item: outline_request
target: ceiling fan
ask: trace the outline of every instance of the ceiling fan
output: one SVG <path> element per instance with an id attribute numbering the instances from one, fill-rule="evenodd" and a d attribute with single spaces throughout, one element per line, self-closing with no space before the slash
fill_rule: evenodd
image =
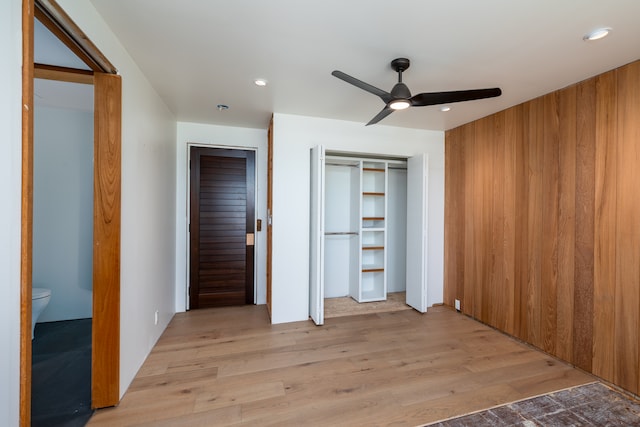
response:
<path id="1" fill-rule="evenodd" d="M 391 63 L 391 68 L 395 70 L 398 74 L 398 83 L 396 83 L 390 93 L 373 86 L 337 70 L 333 71 L 332 75 L 342 80 L 377 96 L 387 105 L 374 117 L 367 124 L 367 126 L 377 123 L 381 120 L 389 115 L 395 110 L 405 109 L 409 107 L 427 106 L 488 98 L 500 96 L 502 92 L 500 88 L 479 89 L 441 92 L 420 93 L 412 96 L 410 91 L 406 85 L 402 82 L 402 73 L 410 67 L 410 60 L 406 58 L 396 58 Z"/>

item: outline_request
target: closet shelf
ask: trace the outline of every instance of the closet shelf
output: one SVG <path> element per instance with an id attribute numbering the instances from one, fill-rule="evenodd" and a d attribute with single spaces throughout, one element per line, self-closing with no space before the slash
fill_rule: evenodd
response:
<path id="1" fill-rule="evenodd" d="M 364 246 L 363 245 L 362 250 L 368 251 L 377 250 L 384 250 L 384 246 L 380 245 L 370 245 L 368 246 Z"/>
<path id="2" fill-rule="evenodd" d="M 366 196 L 385 196 L 385 193 L 383 192 L 363 192 L 363 195 Z"/>
<path id="3" fill-rule="evenodd" d="M 367 266 L 363 266 L 362 271 L 363 273 L 376 272 L 384 272 L 384 268 L 382 267 Z"/>

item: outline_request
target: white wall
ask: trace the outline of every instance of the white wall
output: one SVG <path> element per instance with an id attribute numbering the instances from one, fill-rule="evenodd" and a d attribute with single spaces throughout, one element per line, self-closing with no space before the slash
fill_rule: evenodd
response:
<path id="1" fill-rule="evenodd" d="M 175 312 L 175 182 L 176 159 L 175 154 L 176 120 L 119 41 L 89 1 L 59 0 L 58 2 L 92 41 L 115 66 L 122 77 L 122 163 L 121 302 L 120 394 L 124 393 L 148 354 Z M 155 311 L 159 312 L 159 323 L 154 325 Z"/>
<path id="2" fill-rule="evenodd" d="M 406 169 L 401 170 L 397 169 L 389 169 L 388 182 L 389 189 L 388 194 L 388 211 L 387 216 L 388 220 L 387 227 L 388 231 L 387 238 L 387 292 L 397 292 L 406 291 L 406 251 L 407 237 L 406 233 L 407 203 L 407 173 Z"/>
<path id="3" fill-rule="evenodd" d="M 21 63 L 22 59 L 21 14 L 21 1 L 1 1 L 0 6 L 0 59 L 3 63 L 0 67 L 0 79 L 3 83 L 2 96 L 0 96 L 0 200 L 2 204 L 0 211 L 0 349 L 0 425 L 11 427 L 19 425 L 20 318 L 20 240 L 21 188 Z"/>
<path id="4" fill-rule="evenodd" d="M 49 288 L 52 292 L 49 303 L 37 321 L 42 322 L 88 318 L 92 318 L 93 193 L 93 112 L 63 108 L 55 108 L 35 105 L 34 114 L 34 181 L 33 216 L 33 287 Z"/>
<path id="5" fill-rule="evenodd" d="M 304 320 L 308 319 L 309 283 L 309 235 L 310 219 L 309 215 L 310 187 L 310 149 L 316 145 L 324 145 L 327 150 L 377 154 L 392 156 L 408 157 L 421 153 L 429 153 L 429 214 L 428 223 L 429 237 L 428 260 L 429 302 L 434 303 L 443 301 L 444 158 L 444 132 L 407 129 L 378 125 L 365 127 L 362 123 L 358 123 L 282 114 L 274 114 L 273 190 L 273 207 L 272 322 L 277 323 Z"/>
<path id="6" fill-rule="evenodd" d="M 190 144 L 201 146 L 250 149 L 256 149 L 256 178 L 257 182 L 256 191 L 257 202 L 256 207 L 256 219 L 262 219 L 263 227 L 261 232 L 256 232 L 255 236 L 256 270 L 255 268 L 257 297 L 256 302 L 260 304 L 266 304 L 266 212 L 267 168 L 267 130 L 179 122 L 177 126 L 176 167 L 176 181 L 177 185 L 176 210 L 176 311 L 184 311 L 186 307 L 187 276 L 188 270 L 187 254 L 188 250 L 188 182 L 188 152 Z"/>

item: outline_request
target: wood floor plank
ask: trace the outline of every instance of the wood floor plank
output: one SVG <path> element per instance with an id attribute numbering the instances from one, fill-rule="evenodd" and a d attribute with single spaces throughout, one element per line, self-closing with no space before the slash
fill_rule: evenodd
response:
<path id="1" fill-rule="evenodd" d="M 152 352 L 117 408 L 97 411 L 88 426 L 196 426 L 255 425 L 266 426 L 387 425 L 412 426 L 455 416 L 571 386 L 592 382 L 592 377 L 468 317 L 444 307 L 430 308 L 427 314 L 410 311 L 361 315 L 330 319 L 320 328 L 309 321 L 270 326 L 265 305 L 214 309 L 177 314 Z"/>
<path id="2" fill-rule="evenodd" d="M 222 408 L 175 417 L 162 420 L 157 420 L 146 423 L 138 424 L 135 427 L 211 427 L 214 419 L 216 425 L 232 425 L 240 423 L 242 419 L 241 405 L 235 405 Z"/>

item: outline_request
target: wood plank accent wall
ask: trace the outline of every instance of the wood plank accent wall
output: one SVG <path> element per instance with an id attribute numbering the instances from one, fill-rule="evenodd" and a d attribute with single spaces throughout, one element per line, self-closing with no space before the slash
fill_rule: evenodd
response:
<path id="1" fill-rule="evenodd" d="M 640 200 L 637 193 L 640 186 L 640 60 L 612 71 L 446 132 L 445 141 L 445 304 L 452 306 L 459 298 L 463 312 L 638 395 L 640 391 Z"/>

